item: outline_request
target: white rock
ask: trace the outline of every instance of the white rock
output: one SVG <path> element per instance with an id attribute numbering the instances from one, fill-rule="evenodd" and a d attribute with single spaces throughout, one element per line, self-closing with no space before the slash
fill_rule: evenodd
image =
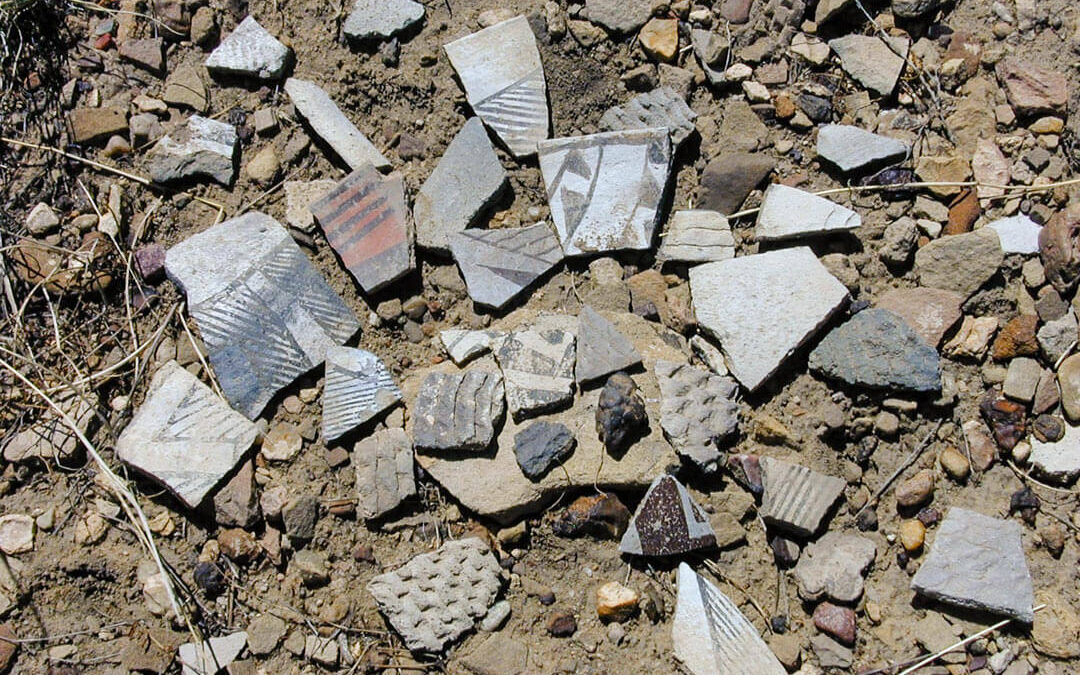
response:
<path id="1" fill-rule="evenodd" d="M 38 203 L 31 211 L 27 217 L 26 224 L 27 230 L 33 235 L 41 235 L 49 233 L 59 225 L 60 221 L 51 207 L 45 203 Z"/>
<path id="2" fill-rule="evenodd" d="M 820 329 L 848 298 L 846 288 L 824 268 L 808 247 L 779 250 L 700 265 L 689 270 L 693 307 L 701 327 L 718 341 L 727 358 L 731 373 L 748 389 L 755 390 L 769 378 L 795 350 Z"/>
<path id="3" fill-rule="evenodd" d="M 774 183 L 767 188 L 756 222 L 755 237 L 760 241 L 785 239 L 853 229 L 861 226 L 861 217 L 855 212 L 824 198 L 802 190 Z"/>
<path id="4" fill-rule="evenodd" d="M 873 133 L 854 126 L 835 124 L 822 125 L 818 132 L 817 145 L 817 154 L 844 172 L 851 172 L 865 167 L 878 165 L 905 158 L 910 151 L 909 145 L 899 140 Z"/>
<path id="5" fill-rule="evenodd" d="M 771 97 L 766 86 L 758 82 L 748 80 L 742 82 L 742 89 L 748 100 L 752 103 L 764 103 L 769 101 Z"/>
<path id="6" fill-rule="evenodd" d="M 0 517 L 0 550 L 9 555 L 31 552 L 34 548 L 35 522 L 31 516 L 22 514 L 11 514 Z"/>
<path id="7" fill-rule="evenodd" d="M 251 76 L 266 80 L 275 80 L 280 78 L 289 64 L 291 50 L 279 41 L 259 24 L 253 17 L 248 16 L 236 28 L 210 55 L 205 62 L 206 68 L 212 73 L 231 75 Z"/>
<path id="8" fill-rule="evenodd" d="M 1031 437 L 1032 451 L 1029 459 L 1032 465 L 1044 476 L 1057 482 L 1066 483 L 1080 475 L 1080 427 L 1076 427 L 1066 423 L 1064 436 L 1056 442 L 1044 442 L 1033 436 Z"/>
<path id="9" fill-rule="evenodd" d="M 987 226 L 996 231 L 1000 238 L 1002 250 L 1006 253 L 1032 254 L 1039 252 L 1039 234 L 1042 227 L 1025 215 L 1020 214 L 992 222 Z"/>
<path id="10" fill-rule="evenodd" d="M 424 17 L 425 10 L 422 4 L 408 0 L 355 0 L 352 10 L 343 26 L 344 33 L 351 38 L 363 40 L 387 38 L 410 27 Z"/>
<path id="11" fill-rule="evenodd" d="M 730 599 L 711 583 L 697 574 L 685 563 L 680 563 L 677 576 L 677 601 L 672 628 L 672 637 L 675 655 L 693 675 L 786 675 L 786 671 L 753 626 Z"/>
<path id="12" fill-rule="evenodd" d="M 446 44 L 444 48 L 464 87 L 468 101 L 478 116 L 493 130 L 516 158 L 536 154 L 537 142 L 547 138 L 549 133 L 549 117 L 544 72 L 535 38 L 525 16 L 518 16 Z"/>
<path id="13" fill-rule="evenodd" d="M 298 112 L 308 123 L 314 132 L 334 150 L 341 159 L 355 171 L 368 164 L 374 165 L 378 169 L 390 168 L 390 163 L 362 132 L 351 122 L 323 90 L 312 82 L 289 77 L 284 86 Z"/>
<path id="14" fill-rule="evenodd" d="M 208 641 L 197 644 L 193 643 L 186 643 L 180 646 L 178 651 L 180 660 L 183 666 L 183 675 L 215 675 L 226 668 L 237 658 L 246 645 L 247 641 L 247 633 L 242 631 L 221 637 L 212 638 Z"/>

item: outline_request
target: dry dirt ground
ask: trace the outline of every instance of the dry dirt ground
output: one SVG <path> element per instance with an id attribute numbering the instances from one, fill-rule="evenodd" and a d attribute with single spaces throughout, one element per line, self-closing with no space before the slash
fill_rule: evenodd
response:
<path id="1" fill-rule="evenodd" d="M 337 464 L 317 435 L 319 401 L 294 406 L 301 391 L 321 384 L 317 373 L 297 381 L 265 410 L 267 424 L 289 421 L 310 432 L 297 459 L 272 466 L 257 458 L 258 481 L 317 496 L 324 506 L 311 547 L 328 556 L 332 579 L 324 588 L 306 589 L 294 570 L 261 554 L 245 566 L 223 562 L 231 590 L 210 600 L 192 579 L 193 566 L 219 531 L 211 516 L 187 511 L 153 484 L 131 475 L 147 518 L 173 521 L 156 539 L 163 556 L 190 588 L 197 625 L 212 636 L 244 629 L 258 613 L 273 612 L 288 620 L 290 635 L 343 632 L 361 664 L 339 672 L 465 671 L 462 662 L 488 636 L 470 635 L 440 660 L 410 656 L 385 624 L 365 586 L 372 577 L 449 538 L 501 528 L 473 517 L 422 475 L 420 497 L 388 522 L 372 526 L 330 507 L 355 495 L 350 464 Z M 0 486 L 2 514 L 56 514 L 53 526 L 38 533 L 34 551 L 7 558 L 18 587 L 4 618 L 22 639 L 13 672 L 179 672 L 171 649 L 190 638 L 185 630 L 150 612 L 138 572 L 146 556 L 84 452 L 69 459 L 5 466 Z M 527 519 L 528 535 L 517 544 L 508 597 L 513 613 L 501 632 L 529 648 L 528 673 L 678 672 L 670 637 L 674 573 L 671 565 L 628 565 L 611 540 L 562 538 L 551 532 L 551 517 L 578 492 Z M 478 16 L 496 4 L 475 0 L 431 1 L 422 29 L 401 41 L 399 66 L 387 67 L 376 52 L 345 45 L 336 31 L 346 10 L 326 2 L 210 2 L 225 33 L 248 12 L 296 51 L 295 75 L 318 81 L 403 174 L 413 196 L 471 111 L 441 45 L 479 28 Z M 960 423 L 976 418 L 986 369 L 974 362 L 946 361 L 959 393 L 957 405 L 943 408 L 921 400 L 916 412 L 902 414 L 899 435 L 880 439 L 870 461 L 859 465 L 856 453 L 885 396 L 851 392 L 834 396 L 834 388 L 806 373 L 803 352 L 766 389 L 743 404 L 744 431 L 734 450 L 793 458 L 849 482 L 829 529 L 855 531 L 854 512 L 916 445 L 938 430 L 916 467 L 935 468 L 935 456 L 947 445 L 963 445 Z M 132 327 L 141 345 L 167 321 L 156 353 L 95 384 L 101 402 L 90 438 L 119 472 L 110 446 L 141 400 L 155 363 L 192 353 L 184 327 L 169 310 L 182 296 L 166 281 L 144 297 L 116 282 L 106 292 L 27 297 L 27 285 L 9 274 L 19 315 L 6 306 L 5 357 L 35 382 L 53 383 L 105 368 L 133 349 Z M 104 71 L 79 70 L 78 60 L 92 52 L 92 29 L 117 6 L 58 5 L 33 7 L 20 21 L 24 53 L 14 54 L 20 36 L 8 28 L 3 135 L 55 147 L 143 176 L 144 152 L 104 159 L 101 149 L 69 146 L 59 105 L 59 88 L 73 76 L 92 84 L 104 101 L 161 96 L 163 82 L 103 51 Z M 365 324 L 358 345 L 381 356 L 401 380 L 443 360 L 438 330 L 517 320 L 475 311 L 450 260 L 421 254 L 419 273 L 374 298 L 361 294 L 318 232 L 303 249 Z M 123 191 L 129 231 L 144 222 L 139 241 L 172 245 L 216 222 L 216 209 L 185 194 L 170 194 L 48 152 L 5 145 L 0 146 L 4 195 L 2 231 L 6 245 L 22 234 L 25 216 L 39 200 L 51 203 L 67 222 L 116 183 Z M 676 157 L 671 203 L 680 207 L 696 203 L 700 170 L 723 149 L 739 146 L 775 156 L 775 177 L 814 191 L 844 184 L 815 160 L 813 130 L 799 132 L 768 116 L 752 127 L 725 124 L 726 113 L 744 99 L 738 89 L 713 90 L 703 83 L 692 53 L 686 50 L 678 61 L 700 76 L 690 100 L 701 135 Z M 583 48 L 571 35 L 551 39 L 540 0 L 505 0 L 496 6 L 529 16 L 545 67 L 555 137 L 595 132 L 602 112 L 632 96 L 619 77 L 648 60 L 630 36 Z M 720 584 L 770 641 L 776 640 L 762 614 L 784 616 L 805 661 L 815 661 L 808 639 L 817 632 L 791 578 L 777 570 L 751 499 L 727 477 L 705 482 L 687 474 L 696 498 L 712 512 L 736 515 L 746 540 L 711 555 L 725 579 Z M 898 563 L 896 503 L 886 497 L 878 509 L 877 559 L 868 578 L 852 672 L 919 655 L 912 631 L 928 610 L 909 591 L 909 572 Z M 968 30 L 984 48 L 979 77 L 993 82 L 992 59 L 1013 51 L 1067 73 L 1075 111 L 1080 83 L 1075 67 L 1079 10 L 1064 0 L 1041 2 L 1033 25 L 994 35 L 990 2 L 962 0 L 949 6 L 936 27 L 908 26 L 915 38 Z M 1037 489 L 1046 510 L 1070 523 L 1064 554 L 1057 560 L 1041 545 L 1040 530 L 1057 520 L 1045 513 L 1025 529 L 1024 543 L 1039 602 L 1058 602 L 1065 630 L 1058 647 L 1075 656 L 1079 547 L 1074 537 L 1075 492 Z M 837 197 L 859 211 L 865 225 L 852 236 L 816 245 L 817 253 L 843 252 L 858 273 L 854 298 L 871 300 L 887 288 L 913 285 L 913 275 L 891 275 L 876 256 L 884 225 L 912 208 L 913 195 Z M 259 108 L 274 107 L 283 125 L 274 137 L 244 140 L 241 165 L 268 143 L 279 149 L 304 129 L 289 118 L 288 99 L 279 88 L 231 85 L 210 86 L 210 112 L 241 124 Z M 999 462 L 962 485 L 941 477 L 931 505 L 943 511 L 954 502 L 1004 516 L 1023 480 Z M 595 588 L 609 579 L 658 593 L 667 609 L 659 623 L 641 615 L 623 625 L 625 637 L 616 641 L 595 614 Z M 515 226 L 548 214 L 536 160 L 518 162 L 499 149 L 513 189 L 490 218 L 489 227 Z M 587 264 L 573 261 L 548 277 L 520 307 L 576 314 L 590 283 Z M 195 184 L 190 193 L 218 203 L 232 216 L 252 203 L 284 222 L 284 194 L 253 183 L 243 169 L 233 189 Z M 790 91 L 811 80 L 830 87 L 841 120 L 840 98 L 858 89 L 833 62 L 813 70 L 780 48 L 766 60 L 788 62 Z M 2 425 L 8 440 L 43 414 L 42 401 L 5 372 Z M 953 151 L 935 117 L 918 108 L 931 101 L 914 77 L 905 80 L 915 102 L 899 108 L 924 146 Z M 969 311 L 1014 317 L 1020 263 L 1011 260 Z M 399 321 L 380 322 L 374 311 L 381 302 L 417 296 L 427 301 L 422 340 L 409 342 Z M 294 180 L 341 177 L 345 173 L 315 144 L 278 177 Z M 1057 662 L 1032 647 L 1028 631 L 1006 628 L 1002 642 L 1045 672 L 1077 672 L 1079 659 Z M 266 673 L 327 671 L 290 650 L 289 640 L 250 665 Z M 820 435 L 820 405 L 834 399 L 845 409 L 846 430 L 828 439 Z M 752 429 L 767 415 L 789 429 L 788 442 L 766 447 Z M 544 628 L 555 611 L 574 612 L 579 628 L 571 638 L 552 638 Z M 187 42 L 169 46 L 169 69 L 203 62 L 206 52 Z M 1046 216 L 1077 195 L 1033 195 L 1030 210 Z M 1072 155 L 1072 117 L 1056 151 L 1072 178 L 1080 156 Z M 81 543 L 89 514 L 106 514 L 107 531 L 97 543 Z M 655 265 L 650 254 L 618 255 L 627 276 Z M 549 608 L 522 589 L 521 577 L 548 587 L 556 598 Z M 963 102 L 962 91 L 935 91 L 945 116 Z M 871 32 L 855 11 L 830 32 Z M 739 255 L 757 251 L 744 218 L 738 230 Z M 987 619 L 949 614 L 966 635 L 977 631 Z M 898 104 L 876 100 L 862 114 L 872 122 Z M 677 333 L 657 325 L 656 338 L 683 345 Z M 170 109 L 166 131 L 189 115 Z M 887 3 L 866 3 L 873 15 L 888 13 Z M 67 233 L 56 244 L 73 248 L 78 236 Z M 620 495 L 632 510 L 642 492 Z M 758 1 L 753 16 L 776 4 Z M 421 149 L 401 158 L 405 144 Z M 946 40 L 933 39 L 939 57 Z M 741 35 L 744 47 L 759 35 Z"/>

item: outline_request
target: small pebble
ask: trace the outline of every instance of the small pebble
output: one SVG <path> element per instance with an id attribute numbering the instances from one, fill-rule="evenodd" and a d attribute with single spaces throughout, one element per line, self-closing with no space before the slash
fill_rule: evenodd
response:
<path id="1" fill-rule="evenodd" d="M 910 554 L 914 554 L 920 550 L 924 544 L 926 529 L 925 525 L 918 519 L 909 519 L 901 522 L 899 530 L 899 535 L 901 543 L 905 550 Z"/>

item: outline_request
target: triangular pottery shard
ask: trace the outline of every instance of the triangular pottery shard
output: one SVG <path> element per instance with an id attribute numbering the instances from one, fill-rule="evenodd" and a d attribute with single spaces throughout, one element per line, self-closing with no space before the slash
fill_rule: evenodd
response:
<path id="1" fill-rule="evenodd" d="M 516 158 L 536 154 L 538 142 L 548 137 L 549 117 L 544 72 L 534 35 L 525 16 L 518 16 L 446 44 L 444 48 L 463 85 L 469 102 L 476 113 L 499 137 Z"/>
<path id="2" fill-rule="evenodd" d="M 619 546 L 621 552 L 634 555 L 655 556 L 667 556 L 715 546 L 716 537 L 705 514 L 693 500 L 684 486 L 671 476 L 664 474 L 655 479 L 639 505 Z"/>
<path id="3" fill-rule="evenodd" d="M 696 573 L 686 563 L 680 563 L 677 576 L 677 601 L 672 628 L 672 636 L 675 655 L 693 675 L 786 675 L 786 671 L 753 626 L 730 599 L 711 583 Z"/>

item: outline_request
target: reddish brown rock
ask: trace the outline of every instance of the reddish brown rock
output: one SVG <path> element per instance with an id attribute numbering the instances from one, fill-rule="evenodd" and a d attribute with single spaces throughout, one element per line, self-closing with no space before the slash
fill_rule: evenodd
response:
<path id="1" fill-rule="evenodd" d="M 260 546 L 252 534 L 244 530 L 237 528 L 224 530 L 218 535 L 218 542 L 222 553 L 239 564 L 243 564 L 254 558 L 260 550 Z"/>
<path id="2" fill-rule="evenodd" d="M 995 388 L 988 391 L 980 405 L 980 411 L 990 428 L 994 438 L 1000 448 L 1010 452 L 1026 434 L 1027 426 L 1024 407 L 1020 404 L 1002 397 L 1000 390 Z"/>
<path id="3" fill-rule="evenodd" d="M 981 209 L 975 190 L 966 187 L 960 194 L 956 196 L 950 205 L 948 221 L 943 230 L 944 235 L 962 234 L 970 231 L 981 213 Z"/>
<path id="4" fill-rule="evenodd" d="M 1047 278 L 1060 293 L 1065 295 L 1076 286 L 1080 271 L 1080 204 L 1075 204 L 1053 215 L 1039 233 L 1039 241 L 1040 255 Z"/>
<path id="5" fill-rule="evenodd" d="M 838 606 L 828 602 L 823 602 L 814 610 L 813 617 L 814 624 L 818 629 L 849 646 L 854 644 L 856 631 L 856 619 L 855 612 L 850 608 Z"/>
<path id="6" fill-rule="evenodd" d="M 895 496 L 898 505 L 902 507 L 914 507 L 924 504 L 932 497 L 934 489 L 934 473 L 928 469 L 923 469 L 897 486 Z"/>
<path id="7" fill-rule="evenodd" d="M 1068 89 L 1066 77 L 1057 71 L 1042 67 L 1015 57 L 1007 57 L 998 63 L 996 70 L 997 77 L 1005 90 L 1008 100 L 1017 114 L 1023 116 L 1061 112 L 1065 110 L 1068 99 Z"/>
<path id="8" fill-rule="evenodd" d="M 620 538 L 628 526 L 631 516 L 626 506 L 613 494 L 579 497 L 567 509 L 557 516 L 552 526 L 557 535 L 567 537 L 587 535 L 610 538 Z"/>
<path id="9" fill-rule="evenodd" d="M 9 623 L 0 624 L 0 637 L 5 639 L 0 639 L 0 673 L 6 673 L 14 662 L 18 649 L 18 643 L 12 641 L 18 639 L 11 624 Z"/>
<path id="10" fill-rule="evenodd" d="M 1017 356 L 1038 356 L 1039 348 L 1037 337 L 1038 317 L 1034 315 L 1022 315 L 1012 319 L 1003 326 L 992 345 L 991 352 L 993 358 L 998 361 L 1007 361 Z"/>
<path id="11" fill-rule="evenodd" d="M 993 463 L 996 457 L 997 449 L 993 439 L 986 431 L 982 423 L 977 420 L 971 420 L 963 424 L 963 430 L 971 460 L 972 469 L 978 472 L 986 471 Z"/>
<path id="12" fill-rule="evenodd" d="M 1060 394 L 1054 373 L 1050 370 L 1044 370 L 1041 376 L 1035 392 L 1035 397 L 1032 404 L 1032 413 L 1038 415 L 1049 411 L 1057 406 L 1060 401 Z"/>
<path id="13" fill-rule="evenodd" d="M 570 637 L 577 631 L 577 625 L 575 617 L 570 612 L 558 612 L 551 617 L 547 624 L 547 632 L 554 637 Z"/>

